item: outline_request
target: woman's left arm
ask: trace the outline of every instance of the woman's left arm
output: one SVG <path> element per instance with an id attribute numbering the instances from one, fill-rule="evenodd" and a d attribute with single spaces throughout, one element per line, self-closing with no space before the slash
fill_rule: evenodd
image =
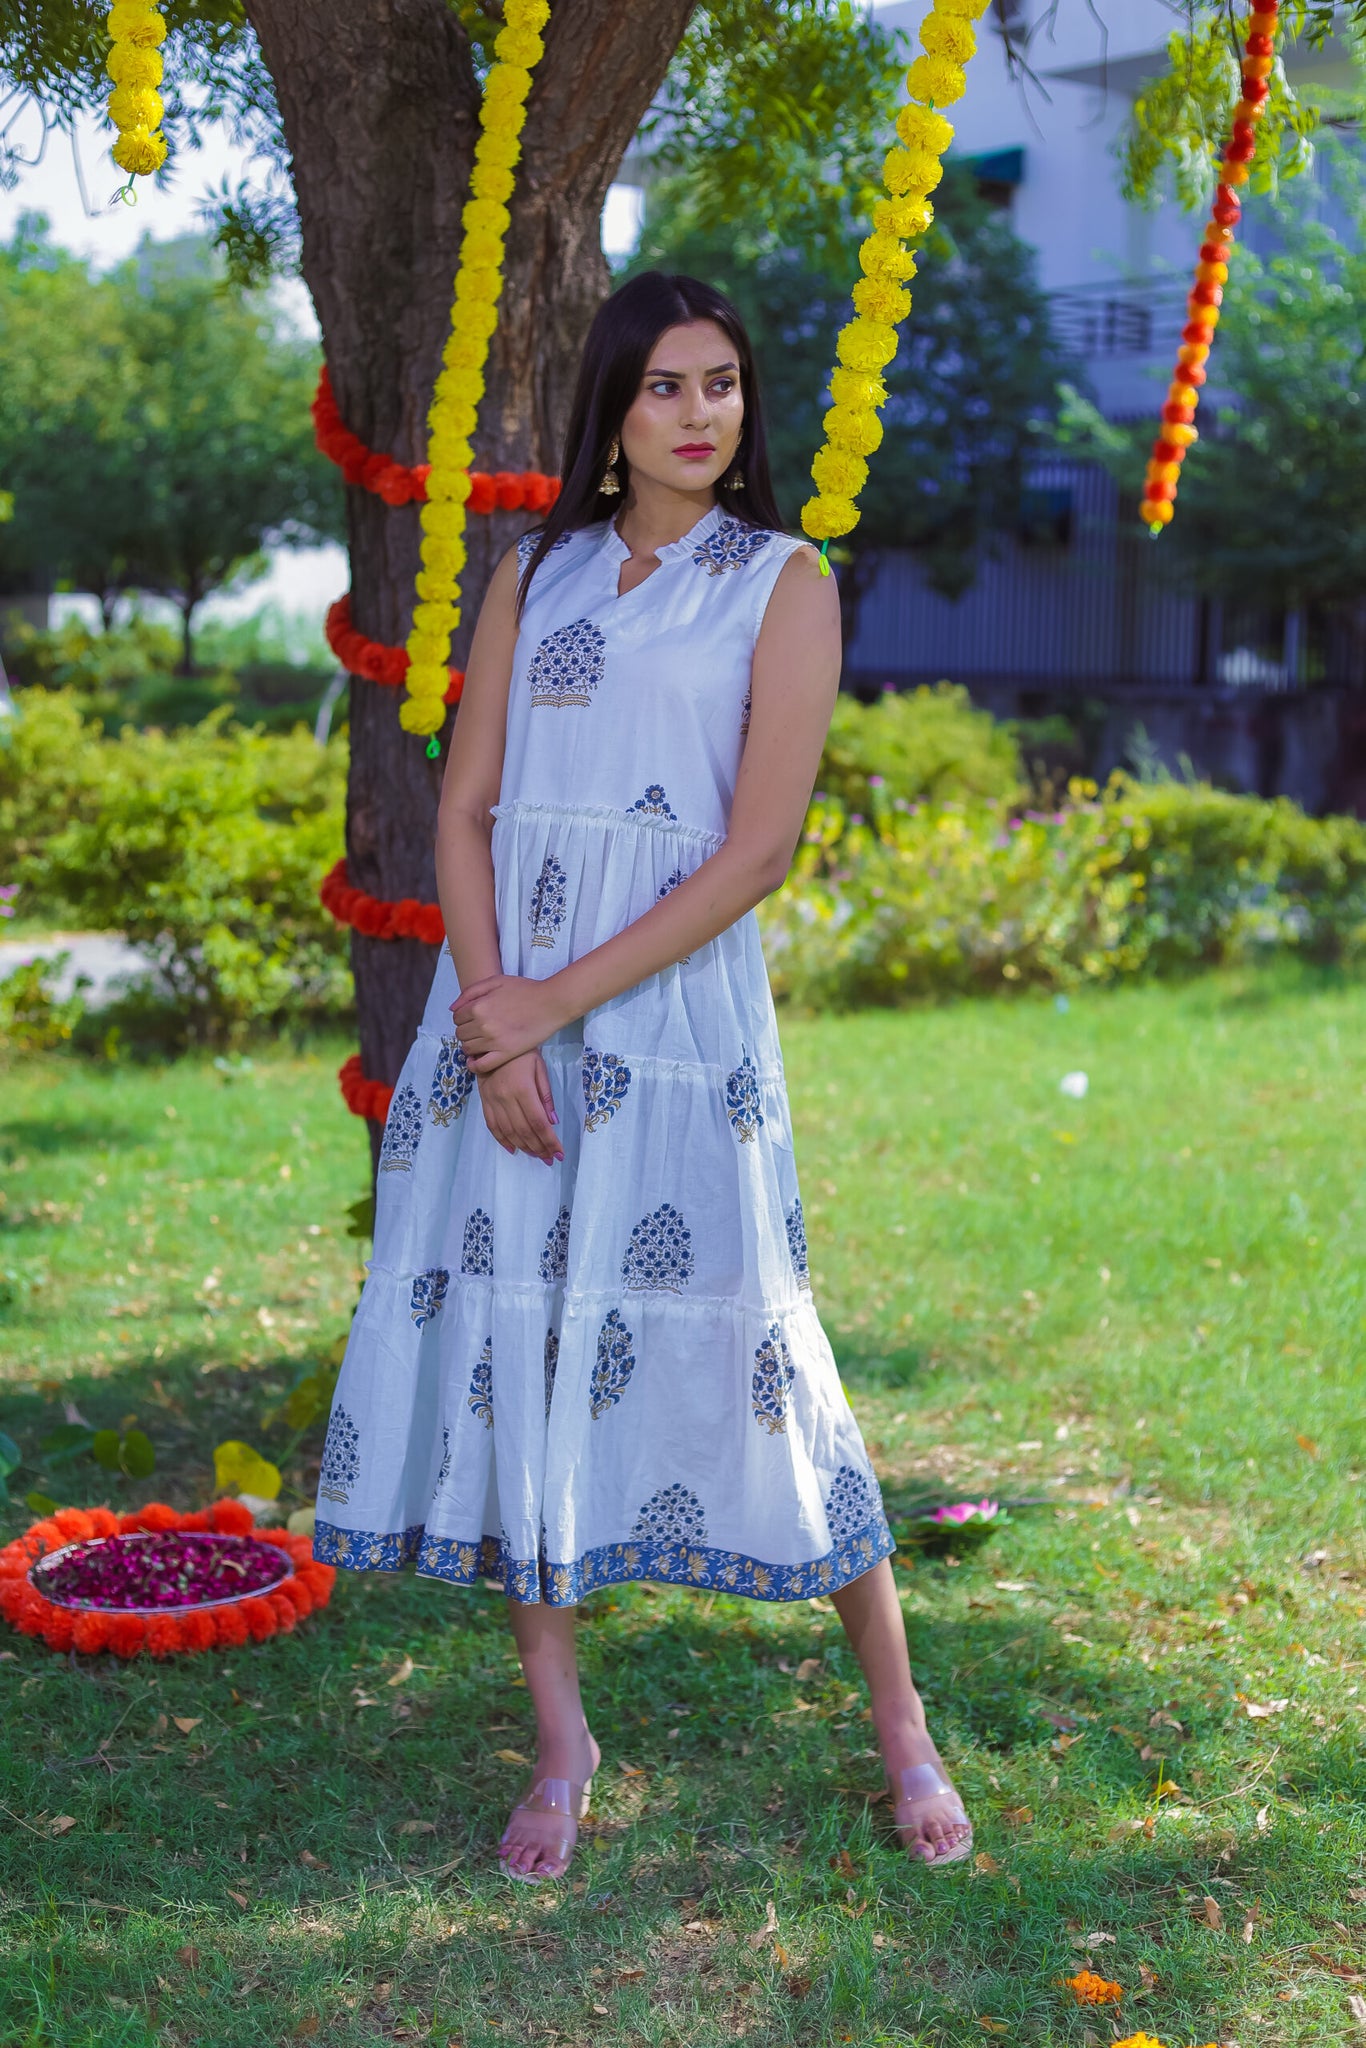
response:
<path id="1" fill-rule="evenodd" d="M 806 545 L 792 554 L 775 581 L 759 633 L 752 664 L 750 717 L 725 842 L 686 879 L 620 932 L 540 982 L 500 976 L 465 990 L 453 1010 L 461 1041 L 476 1072 L 495 1067 L 632 986 L 674 964 L 731 926 L 785 881 L 799 839 L 838 691 L 842 654 L 838 591 L 834 577 L 819 574 L 817 550 Z"/>

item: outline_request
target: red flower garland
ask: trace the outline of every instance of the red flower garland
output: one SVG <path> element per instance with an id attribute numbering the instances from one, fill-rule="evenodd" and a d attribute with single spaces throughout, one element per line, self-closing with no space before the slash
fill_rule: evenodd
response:
<path id="1" fill-rule="evenodd" d="M 1242 92 L 1223 157 L 1220 180 L 1200 251 L 1174 376 L 1161 411 L 1162 425 L 1147 466 L 1139 514 L 1155 535 L 1173 518 L 1181 467 L 1188 448 L 1198 438 L 1194 420 L 1227 278 L 1227 264 L 1242 207 L 1235 187 L 1247 182 L 1249 165 L 1255 153 L 1256 127 L 1266 108 L 1280 0 L 1252 0 L 1242 70 Z"/>
<path id="2" fill-rule="evenodd" d="M 365 1116 L 381 1123 L 386 1121 L 395 1086 L 368 1079 L 363 1073 L 360 1054 L 352 1054 L 343 1064 L 338 1073 L 342 1094 L 348 1108 L 353 1114 Z"/>
<path id="3" fill-rule="evenodd" d="M 107 1649 L 127 1659 L 146 1651 L 157 1658 L 265 1640 L 328 1603 L 336 1576 L 335 1568 L 314 1560 L 310 1538 L 281 1529 L 258 1527 L 250 1510 L 240 1501 L 223 1498 L 204 1510 L 183 1514 L 155 1501 L 138 1511 L 120 1516 L 107 1509 L 61 1509 L 37 1522 L 0 1551 L 0 1615 L 22 1634 L 43 1638 L 53 1649 L 91 1654 Z M 38 1559 L 71 1543 L 136 1532 L 208 1531 L 251 1538 L 277 1546 L 291 1558 L 295 1570 L 269 1591 L 208 1609 L 142 1614 L 109 1609 L 79 1609 L 50 1601 L 33 1586 L 28 1575 Z"/>
<path id="4" fill-rule="evenodd" d="M 404 465 L 390 455 L 372 452 L 342 421 L 324 364 L 311 410 L 314 419 L 316 443 L 322 453 L 341 469 L 345 482 L 367 489 L 392 507 L 425 500 L 429 464 Z M 466 506 L 467 512 L 488 514 L 498 510 L 544 513 L 553 505 L 560 491 L 560 479 L 537 471 L 489 473 L 470 471 L 471 493 Z"/>
<path id="5" fill-rule="evenodd" d="M 407 648 L 388 645 L 369 639 L 352 626 L 350 593 L 346 593 L 330 606 L 325 619 L 325 635 L 329 646 L 341 666 L 349 673 L 378 684 L 397 687 L 404 682 L 409 664 Z M 445 703 L 457 702 L 463 689 L 464 673 L 452 668 Z"/>
<path id="6" fill-rule="evenodd" d="M 439 903 L 427 904 L 415 899 L 384 900 L 376 898 L 349 884 L 346 857 L 337 861 L 320 886 L 319 899 L 337 922 L 350 926 L 368 937 L 384 939 L 415 938 L 429 945 L 440 946 L 445 936 L 444 921 Z"/>

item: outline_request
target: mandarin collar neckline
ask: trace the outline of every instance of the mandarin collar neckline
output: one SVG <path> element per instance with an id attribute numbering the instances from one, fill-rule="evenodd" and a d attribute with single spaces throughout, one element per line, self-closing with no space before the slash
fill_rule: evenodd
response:
<path id="1" fill-rule="evenodd" d="M 707 538 L 723 516 L 721 506 L 717 501 L 680 539 L 657 548 L 656 555 L 661 562 L 691 554 L 699 544 Z M 631 550 L 618 531 L 614 518 L 608 518 L 602 547 L 609 560 L 618 563 L 631 557 Z"/>

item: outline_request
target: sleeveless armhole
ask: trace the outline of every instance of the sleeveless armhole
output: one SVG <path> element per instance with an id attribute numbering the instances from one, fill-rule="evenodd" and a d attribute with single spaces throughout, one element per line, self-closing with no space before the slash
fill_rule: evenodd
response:
<path id="1" fill-rule="evenodd" d="M 764 550 L 753 569 L 751 599 L 752 643 L 757 646 L 758 638 L 776 582 L 785 564 L 799 548 L 812 546 L 807 538 L 775 533 L 772 545 Z"/>

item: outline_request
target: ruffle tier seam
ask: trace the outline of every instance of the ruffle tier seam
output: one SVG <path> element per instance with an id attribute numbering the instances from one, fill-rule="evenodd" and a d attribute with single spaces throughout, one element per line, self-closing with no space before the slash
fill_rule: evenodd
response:
<path id="1" fill-rule="evenodd" d="M 705 828 L 602 804 L 577 806 L 526 799 L 512 799 L 490 807 L 490 815 L 496 820 L 508 818 L 514 821 L 523 816 L 548 816 L 568 822 L 587 821 L 642 828 L 676 839 L 692 840 L 716 850 L 725 843 L 725 836 Z"/>

